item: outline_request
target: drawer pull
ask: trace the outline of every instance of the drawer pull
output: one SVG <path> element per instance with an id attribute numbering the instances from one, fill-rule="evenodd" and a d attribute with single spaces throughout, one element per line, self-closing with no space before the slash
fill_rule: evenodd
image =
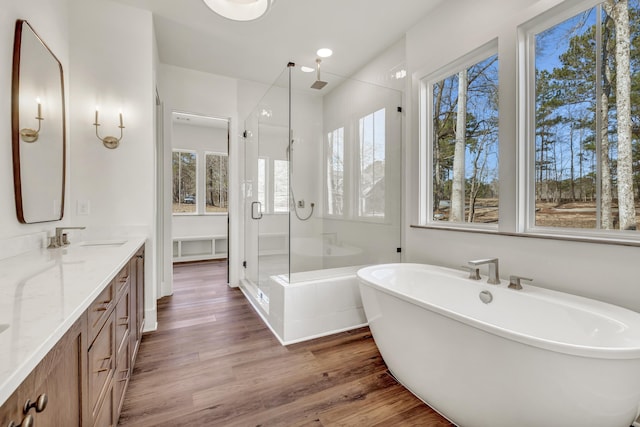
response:
<path id="1" fill-rule="evenodd" d="M 111 357 L 108 357 L 101 359 L 102 362 L 100 366 L 101 366 L 101 368 L 96 371 L 95 372 L 95 373 L 99 373 L 107 371 L 110 369 L 110 365 Z M 105 369 L 103 366 L 105 365 L 104 361 L 108 361 L 109 363 L 107 367 Z"/>
<path id="2" fill-rule="evenodd" d="M 35 402 L 33 402 L 29 399 L 25 402 L 23 409 L 23 414 L 27 414 L 31 408 L 35 408 L 36 412 L 39 413 L 45 410 L 47 406 L 48 402 L 48 397 L 45 393 L 40 394 Z"/>
<path id="3" fill-rule="evenodd" d="M 10 421 L 7 427 L 33 427 L 34 425 L 34 417 L 30 414 L 25 416 L 20 424 L 16 424 L 14 421 Z"/>
<path id="4" fill-rule="evenodd" d="M 107 311 L 111 302 L 112 301 L 108 301 L 101 303 L 100 306 L 96 307 L 95 311 Z"/>

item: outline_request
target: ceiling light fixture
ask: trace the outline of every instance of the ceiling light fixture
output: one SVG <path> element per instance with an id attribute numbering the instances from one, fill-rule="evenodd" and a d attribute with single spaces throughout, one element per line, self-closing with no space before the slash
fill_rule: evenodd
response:
<path id="1" fill-rule="evenodd" d="M 266 14 L 273 5 L 276 0 L 203 0 L 207 7 L 219 15 L 228 19 L 239 21 L 251 21 L 259 18 Z"/>
<path id="2" fill-rule="evenodd" d="M 300 67 L 301 71 L 307 73 L 314 72 L 315 70 L 314 68 L 305 66 Z"/>
<path id="3" fill-rule="evenodd" d="M 333 53 L 333 51 L 331 49 L 327 48 L 322 48 L 317 50 L 317 55 L 322 58 L 326 58 L 331 56 Z"/>

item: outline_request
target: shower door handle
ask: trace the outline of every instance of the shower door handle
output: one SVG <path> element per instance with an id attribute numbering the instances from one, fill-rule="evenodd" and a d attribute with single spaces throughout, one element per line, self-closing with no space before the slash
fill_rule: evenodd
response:
<path id="1" fill-rule="evenodd" d="M 263 219 L 262 218 L 263 216 L 261 206 L 262 208 L 261 202 L 257 201 L 255 201 L 251 203 L 251 218 L 255 220 Z M 255 209 L 256 206 L 258 206 L 258 212 L 259 216 L 255 214 L 256 210 Z"/>

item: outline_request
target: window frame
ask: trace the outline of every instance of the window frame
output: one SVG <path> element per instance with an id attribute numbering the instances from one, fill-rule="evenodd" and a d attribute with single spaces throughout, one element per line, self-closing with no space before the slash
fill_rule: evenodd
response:
<path id="1" fill-rule="evenodd" d="M 517 96 L 518 115 L 517 174 L 517 232 L 537 236 L 545 236 L 553 238 L 585 239 L 600 240 L 616 242 L 640 242 L 640 232 L 633 230 L 611 230 L 580 228 L 535 226 L 536 192 L 535 173 L 536 127 L 535 116 L 536 112 L 535 73 L 535 35 L 560 24 L 576 15 L 601 4 L 604 0 L 570 0 L 550 9 L 528 22 L 518 27 L 518 36 L 517 77 L 518 81 Z M 600 197 L 601 173 L 599 167 L 595 170 L 597 174 L 597 201 Z"/>
<path id="2" fill-rule="evenodd" d="M 220 151 L 205 151 L 204 154 L 204 193 L 204 215 L 219 216 L 224 216 L 229 214 L 229 153 Z M 227 165 L 227 190 L 226 194 L 227 208 L 227 212 L 207 212 L 207 199 L 206 195 L 207 189 L 207 157 L 211 155 L 222 157 L 226 157 Z"/>
<path id="3" fill-rule="evenodd" d="M 455 60 L 433 72 L 418 77 L 419 83 L 419 148 L 418 152 L 419 156 L 419 225 L 436 228 L 451 229 L 483 230 L 497 233 L 500 225 L 500 216 L 497 224 L 439 221 L 433 218 L 434 206 L 433 187 L 434 183 L 433 170 L 434 141 L 433 130 L 433 84 L 458 73 L 461 69 L 468 68 L 494 55 L 498 55 L 498 68 L 500 68 L 500 60 L 498 48 L 498 39 L 496 38 L 478 47 L 467 54 Z M 498 150 L 498 172 L 502 160 Z M 502 88 L 498 80 L 498 91 Z M 498 177 L 498 184 L 501 179 L 499 172 Z M 498 139 L 498 149 L 501 143 Z M 500 193 L 498 199 L 500 204 Z"/>
<path id="4" fill-rule="evenodd" d="M 195 157 L 194 163 L 195 165 L 195 193 L 194 195 L 195 199 L 194 203 L 195 211 L 193 212 L 174 212 L 172 207 L 172 215 L 181 216 L 195 216 L 200 215 L 199 210 L 199 196 L 198 196 L 200 188 L 199 163 L 198 154 L 197 150 L 188 149 L 172 148 L 172 160 L 174 153 L 192 153 Z M 173 172 L 172 175 L 172 188 L 171 190 L 173 194 Z M 172 205 L 173 207 L 173 200 Z"/>

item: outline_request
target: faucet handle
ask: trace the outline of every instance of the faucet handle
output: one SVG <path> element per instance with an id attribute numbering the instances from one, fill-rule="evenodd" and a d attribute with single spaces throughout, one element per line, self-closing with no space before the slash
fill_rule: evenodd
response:
<path id="1" fill-rule="evenodd" d="M 509 282 L 508 288 L 512 289 L 521 290 L 522 288 L 521 282 L 522 280 L 531 282 L 534 280 L 531 278 L 529 278 L 521 276 L 514 275 L 510 275 L 509 278 L 510 284 Z"/>
<path id="2" fill-rule="evenodd" d="M 480 280 L 479 268 L 478 267 L 464 266 L 460 266 L 463 270 L 469 271 L 469 276 L 468 278 L 472 280 Z"/>

